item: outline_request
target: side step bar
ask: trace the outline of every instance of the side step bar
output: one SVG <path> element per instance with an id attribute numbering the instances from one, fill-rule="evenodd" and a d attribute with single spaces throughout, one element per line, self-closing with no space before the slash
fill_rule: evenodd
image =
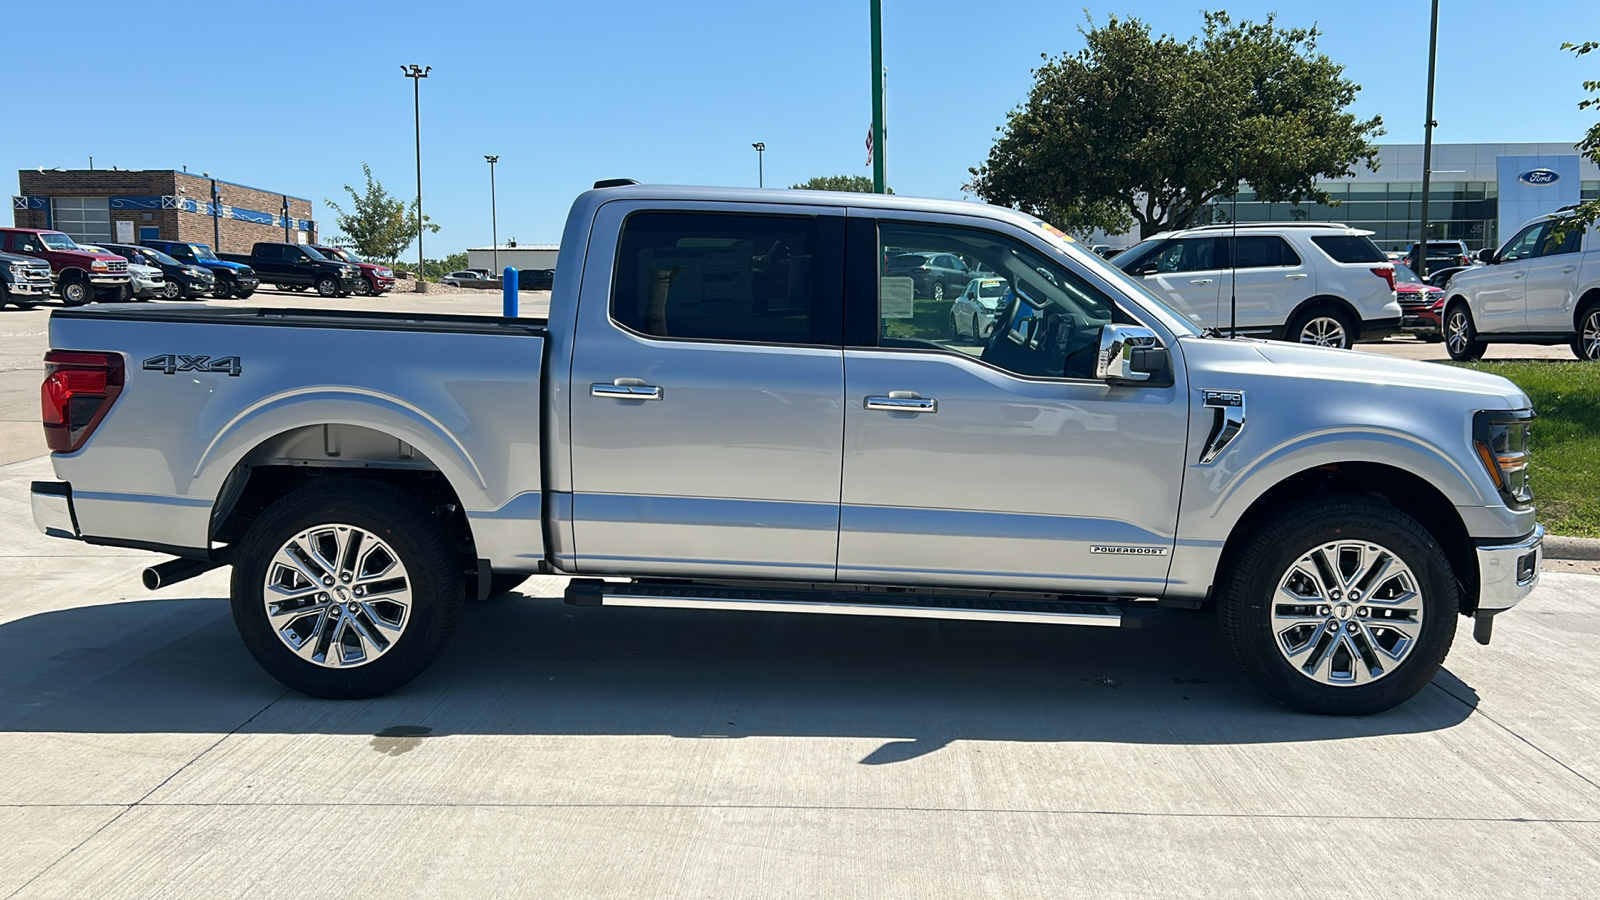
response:
<path id="1" fill-rule="evenodd" d="M 821 590 L 730 587 L 676 583 L 610 582 L 593 579 L 573 579 L 565 592 L 565 602 L 578 606 L 596 606 L 777 612 L 1116 627 L 1139 627 L 1144 616 L 1155 613 L 1155 602 L 1134 603 L 1094 598 L 1070 599 L 1032 599 L 1019 594 L 1008 597 L 874 592 L 833 592 Z"/>

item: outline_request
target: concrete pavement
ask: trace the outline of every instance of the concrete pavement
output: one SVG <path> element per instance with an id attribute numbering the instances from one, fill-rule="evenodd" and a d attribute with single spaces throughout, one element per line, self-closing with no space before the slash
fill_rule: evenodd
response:
<path id="1" fill-rule="evenodd" d="M 26 483 L 51 475 L 36 429 L 43 313 L 0 315 L 0 366 L 0 468 L 0 760 L 0 897 L 298 896 L 793 897 L 1333 896 L 1587 897 L 1600 877 L 1600 625 L 1600 577 L 1553 574 L 1478 647 L 1463 626 L 1445 670 L 1416 700 L 1381 716 L 1339 720 L 1296 715 L 1274 705 L 1236 674 L 1209 615 L 1176 612 L 1139 631 L 565 607 L 558 578 L 531 579 L 518 595 L 470 605 L 445 657 L 412 686 L 385 698 L 349 704 L 287 693 L 248 658 L 228 619 L 226 570 L 149 594 L 136 576 L 155 556 L 44 538 L 31 526 Z M 465 301 L 396 299 L 458 310 Z"/>

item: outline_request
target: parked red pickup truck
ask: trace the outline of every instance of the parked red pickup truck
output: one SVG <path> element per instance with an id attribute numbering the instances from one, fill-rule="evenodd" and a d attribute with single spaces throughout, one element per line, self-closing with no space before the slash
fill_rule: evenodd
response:
<path id="1" fill-rule="evenodd" d="M 0 249 L 14 254 L 42 259 L 50 264 L 58 293 L 66 306 L 78 306 L 95 300 L 122 301 L 132 296 L 127 259 L 109 253 L 87 250 L 77 245 L 71 237 L 59 231 L 22 228 L 0 228 Z"/>
<path id="2" fill-rule="evenodd" d="M 365 293 L 370 296 L 377 296 L 390 290 L 396 280 L 393 271 L 389 267 L 363 261 L 346 249 L 325 245 L 311 245 L 314 249 L 331 259 L 335 259 L 359 266 L 363 280 L 366 286 Z"/>

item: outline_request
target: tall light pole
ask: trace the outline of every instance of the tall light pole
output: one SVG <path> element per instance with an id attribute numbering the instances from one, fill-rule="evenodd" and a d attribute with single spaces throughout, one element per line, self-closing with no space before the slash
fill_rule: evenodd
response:
<path id="1" fill-rule="evenodd" d="M 417 183 L 416 212 L 417 217 L 418 275 L 417 292 L 426 292 L 425 263 L 423 252 L 423 240 L 424 222 L 422 210 L 422 188 L 420 142 L 420 79 L 427 78 L 432 66 L 424 67 L 414 64 L 400 66 L 404 75 L 414 81 L 414 110 L 416 135 Z"/>
<path id="2" fill-rule="evenodd" d="M 284 227 L 284 231 L 285 243 L 291 243 L 290 234 L 290 219 L 289 214 L 290 210 L 288 198 L 285 194 L 282 198 L 282 216 Z"/>
<path id="3" fill-rule="evenodd" d="M 1432 132 L 1436 124 L 1433 117 L 1438 14 L 1438 0 L 1433 0 L 1429 52 L 1424 151 L 1422 173 L 1421 231 L 1416 262 L 1418 277 L 1425 279 L 1427 274 L 1427 235 L 1430 189 Z"/>
<path id="4" fill-rule="evenodd" d="M 223 251 L 220 242 L 220 197 L 216 178 L 211 178 L 208 173 L 202 173 L 204 177 L 210 178 L 211 197 L 211 204 L 214 227 L 213 251 L 219 253 Z"/>
<path id="5" fill-rule="evenodd" d="M 764 187 L 764 154 L 765 146 L 764 142 L 755 142 L 750 145 L 758 152 L 758 187 Z"/>
<path id="6" fill-rule="evenodd" d="M 498 160 L 498 155 L 485 155 L 484 157 L 489 164 L 491 176 L 491 204 L 492 238 L 494 272 L 498 275 L 501 271 L 498 260 L 497 218 L 495 176 L 495 165 Z"/>
<path id="7" fill-rule="evenodd" d="M 870 0 L 871 27 L 872 107 L 873 171 L 874 193 L 886 193 L 886 153 L 882 51 L 881 0 Z"/>

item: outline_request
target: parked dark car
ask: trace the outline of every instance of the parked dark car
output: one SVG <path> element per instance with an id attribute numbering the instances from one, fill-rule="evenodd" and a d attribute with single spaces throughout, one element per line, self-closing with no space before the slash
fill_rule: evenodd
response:
<path id="1" fill-rule="evenodd" d="M 210 270 L 198 264 L 182 262 L 168 254 L 152 247 L 140 245 L 104 244 L 103 248 L 126 258 L 132 263 L 160 268 L 165 277 L 165 286 L 161 295 L 163 299 L 174 300 L 197 298 L 215 289 L 215 277 Z"/>
<path id="2" fill-rule="evenodd" d="M 976 274 L 963 260 L 951 253 L 927 252 L 910 252 L 890 257 L 885 264 L 885 274 L 892 277 L 910 277 L 913 281 L 913 297 L 943 300 L 961 293 Z"/>
<path id="3" fill-rule="evenodd" d="M 329 259 L 308 245 L 273 242 L 256 242 L 250 254 L 219 254 L 223 259 L 247 265 L 256 271 L 262 280 L 280 287 L 301 286 L 314 287 L 322 297 L 344 297 L 356 292 L 365 285 L 359 266 L 337 260 Z"/>
<path id="4" fill-rule="evenodd" d="M 132 296 L 131 280 L 126 259 L 112 254 L 87 250 L 81 247 L 67 234 L 53 230 L 18 228 L 0 228 L 0 249 L 13 254 L 44 260 L 52 267 L 56 286 L 65 306 L 78 306 L 95 300 L 112 301 L 126 300 Z"/>
<path id="5" fill-rule="evenodd" d="M 1472 256 L 1463 240 L 1431 240 L 1426 243 L 1426 262 L 1429 275 L 1438 269 L 1467 267 L 1473 264 Z M 1418 268 L 1418 243 L 1413 243 L 1399 261 L 1415 272 Z"/>
<path id="6" fill-rule="evenodd" d="M 374 263 L 364 262 L 347 249 L 325 245 L 309 245 L 315 250 L 330 259 L 352 264 L 359 267 L 365 287 L 356 293 L 372 296 L 381 295 L 392 288 L 396 279 L 395 274 L 390 267 Z"/>
<path id="7" fill-rule="evenodd" d="M 21 255 L 0 252 L 0 309 L 10 302 L 22 309 L 29 309 L 47 300 L 52 292 L 54 283 L 50 264 L 43 260 Z"/>
<path id="8" fill-rule="evenodd" d="M 553 289 L 554 269 L 519 270 L 517 279 L 519 291 L 548 291 Z"/>
<path id="9" fill-rule="evenodd" d="M 142 245 L 159 250 L 182 262 L 200 266 L 210 270 L 216 279 L 212 294 L 216 299 L 226 299 L 236 296 L 241 299 L 249 297 L 261 283 L 251 265 L 221 259 L 209 246 L 204 244 L 162 240 L 145 240 Z"/>

